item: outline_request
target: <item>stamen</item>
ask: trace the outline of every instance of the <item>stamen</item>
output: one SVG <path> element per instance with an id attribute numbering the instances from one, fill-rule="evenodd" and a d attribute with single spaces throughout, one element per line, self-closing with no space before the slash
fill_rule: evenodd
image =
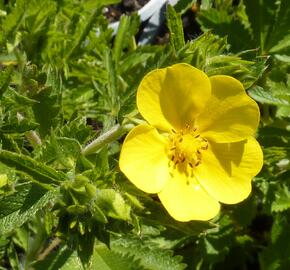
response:
<path id="1" fill-rule="evenodd" d="M 169 137 L 170 143 L 168 150 L 168 154 L 169 160 L 174 168 L 178 168 L 175 166 L 179 166 L 178 169 L 185 170 L 187 175 L 193 174 L 195 167 L 199 166 L 202 160 L 203 151 L 209 148 L 208 140 L 202 137 L 202 135 L 197 133 L 198 128 L 190 124 L 186 124 L 183 130 L 179 130 L 171 129 L 172 133 Z"/>
<path id="2" fill-rule="evenodd" d="M 206 146 L 201 147 L 202 150 L 207 150 L 208 148 L 208 144 L 204 145 Z"/>

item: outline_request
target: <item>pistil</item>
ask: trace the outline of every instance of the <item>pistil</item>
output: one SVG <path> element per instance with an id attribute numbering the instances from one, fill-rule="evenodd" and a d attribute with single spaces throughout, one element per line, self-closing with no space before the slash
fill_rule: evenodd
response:
<path id="1" fill-rule="evenodd" d="M 202 138 L 198 132 L 197 127 L 190 127 L 190 125 L 186 125 L 186 129 L 177 131 L 173 129 L 170 137 L 170 141 L 169 154 L 171 162 L 176 166 L 181 166 L 187 168 L 193 169 L 201 164 L 202 160 L 202 152 L 208 149 L 208 141 L 204 138 Z"/>

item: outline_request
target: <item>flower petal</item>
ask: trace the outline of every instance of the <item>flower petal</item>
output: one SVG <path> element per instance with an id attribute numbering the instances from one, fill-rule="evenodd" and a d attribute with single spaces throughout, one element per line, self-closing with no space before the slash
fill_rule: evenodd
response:
<path id="1" fill-rule="evenodd" d="M 192 123 L 194 119 L 203 109 L 207 100 L 210 96 L 211 88 L 209 79 L 205 73 L 187 64 L 181 63 L 165 68 L 152 71 L 143 78 L 137 91 L 137 105 L 141 114 L 150 124 L 159 129 L 167 131 L 173 127 L 176 129 L 183 129 L 188 124 Z"/>
<path id="2" fill-rule="evenodd" d="M 119 165 L 121 170 L 133 184 L 143 191 L 150 193 L 157 193 L 162 189 L 169 178 L 169 173 L 168 164 L 169 160 L 166 151 L 167 142 L 165 137 L 161 136 L 156 129 L 148 125 L 139 125 L 129 132 L 123 144 L 120 156 Z"/>
<path id="3" fill-rule="evenodd" d="M 201 164 L 195 168 L 194 174 L 199 182 L 209 194 L 217 200 L 223 203 L 232 204 L 240 202 L 247 198 L 251 190 L 251 179 L 261 170 L 263 163 L 263 154 L 259 144 L 252 136 L 246 140 L 240 142 L 220 144 L 214 143 L 210 143 L 207 151 L 203 152 Z"/>
<path id="4" fill-rule="evenodd" d="M 179 221 L 202 220 L 208 220 L 214 217 L 218 214 L 220 207 L 219 203 L 214 199 L 207 194 L 201 186 L 197 184 L 196 180 L 192 178 L 188 179 L 187 177 L 186 175 L 179 172 L 175 170 L 174 176 L 167 182 L 165 186 L 162 190 L 158 195 L 162 203 L 171 216 L 175 219 Z M 191 181 L 187 184 L 187 180 Z"/>
<path id="5" fill-rule="evenodd" d="M 208 101 L 204 111 L 200 114 L 196 120 L 196 125 L 202 134 L 202 136 L 220 143 L 240 141 L 245 139 L 248 137 L 253 135 L 257 128 L 259 123 L 259 109 L 257 103 L 247 95 L 242 84 L 237 80 L 232 77 L 223 75 L 218 75 L 216 76 L 210 77 L 212 92 L 211 98 Z"/>

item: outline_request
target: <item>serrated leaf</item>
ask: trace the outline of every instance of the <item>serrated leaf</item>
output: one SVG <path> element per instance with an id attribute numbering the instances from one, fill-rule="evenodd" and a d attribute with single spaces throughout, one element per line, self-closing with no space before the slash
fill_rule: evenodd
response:
<path id="1" fill-rule="evenodd" d="M 262 87 L 258 86 L 255 86 L 248 90 L 249 95 L 254 99 L 264 104 L 268 104 L 280 106 L 290 105 L 290 104 L 287 100 L 277 97 L 276 97 L 269 91 L 264 90 Z"/>
<path id="2" fill-rule="evenodd" d="M 278 215 L 275 219 L 271 232 L 271 241 L 266 248 L 261 251 L 259 258 L 261 263 L 262 269 L 268 270 L 272 270 L 289 269 L 290 267 L 290 260 L 289 256 L 290 250 L 290 244 L 289 240 L 290 236 L 290 228 L 289 221 L 286 216 Z"/>
<path id="3" fill-rule="evenodd" d="M 49 87 L 45 87 L 35 96 L 32 98 L 39 102 L 32 105 L 34 106 L 32 106 L 36 120 L 39 125 L 39 132 L 42 138 L 49 134 L 51 128 L 55 126 L 57 121 L 57 117 L 60 111 L 59 96 L 54 94 L 51 94 L 51 88 Z"/>
<path id="4" fill-rule="evenodd" d="M 13 66 L 11 65 L 12 66 L 8 66 L 5 70 L 0 72 L 0 96 L 1 98 L 3 94 L 7 89 L 9 85 L 11 78 L 13 70 Z"/>
<path id="5" fill-rule="evenodd" d="M 70 168 L 74 167 L 76 162 L 80 155 L 81 149 L 79 142 L 75 139 L 63 137 L 59 137 L 52 134 L 48 141 L 45 142 L 40 150 L 41 151 L 40 158 L 42 162 L 49 164 L 53 164 L 56 169 Z"/>
<path id="6" fill-rule="evenodd" d="M 167 20 L 167 25 L 169 29 L 170 33 L 170 43 L 175 52 L 179 51 L 185 44 L 183 28 L 182 24 L 181 17 L 174 9 L 171 5 L 168 5 L 167 8 L 167 14 L 166 12 Z"/>
<path id="7" fill-rule="evenodd" d="M 212 30 L 214 34 L 216 34 L 221 37 L 227 37 L 228 43 L 231 44 L 231 49 L 236 52 L 240 52 L 241 50 L 254 49 L 256 46 L 251 37 L 249 32 L 241 22 L 241 21 L 236 18 L 236 16 L 232 16 L 227 10 L 219 10 L 211 8 L 207 10 L 202 10 L 198 15 L 197 21 L 201 24 L 202 31 L 207 31 Z"/>
<path id="8" fill-rule="evenodd" d="M 266 44 L 275 22 L 276 16 L 276 5 L 275 1 L 269 0 L 244 0 L 246 8 L 246 12 L 252 29 L 254 40 L 255 38 L 255 44 L 260 45 L 262 53 L 266 48 Z"/>
<path id="9" fill-rule="evenodd" d="M 114 43 L 114 47 L 113 48 L 112 53 L 115 63 L 119 63 L 121 56 L 121 52 L 122 52 L 124 48 L 129 47 L 130 43 L 138 31 L 140 23 L 140 21 L 139 17 L 135 14 L 135 15 L 128 17 L 130 16 L 123 16 L 121 17 L 120 22 L 117 33 Z"/>
<path id="10" fill-rule="evenodd" d="M 30 184 L 25 184 L 18 187 L 18 188 L 16 193 L 0 199 L 0 230 L 1 234 L 5 234 L 19 227 L 23 224 L 30 218 L 34 216 L 37 211 L 44 207 L 55 198 L 55 191 L 50 191 L 48 192 L 41 187 Z"/>
<path id="11" fill-rule="evenodd" d="M 286 185 L 282 185 L 275 193 L 275 199 L 271 206 L 271 210 L 274 212 L 281 212 L 286 210 L 290 208 L 290 192 L 287 186 Z"/>
<path id="12" fill-rule="evenodd" d="M 38 126 L 38 124 L 30 121 L 26 119 L 21 120 L 23 121 L 19 121 L 16 119 L 12 119 L 12 121 L 7 122 L 1 126 L 0 131 L 5 134 L 18 133 L 23 133 L 32 130 L 36 129 Z"/>
<path id="13" fill-rule="evenodd" d="M 280 51 L 282 51 L 288 48 L 289 55 L 290 53 L 289 49 L 290 45 L 290 32 L 289 28 L 290 14 L 289 4 L 288 0 L 281 0 L 276 2 L 277 11 L 276 14 L 275 23 L 273 27 L 273 31 L 270 34 L 270 35 L 267 46 L 268 50 L 270 47 L 270 52 L 275 52 L 276 53 Z"/>
<path id="14" fill-rule="evenodd" d="M 83 270 L 83 268 L 80 260 L 77 255 L 77 253 L 72 250 L 71 250 L 65 246 L 63 246 L 56 251 L 52 252 L 48 257 L 41 261 L 36 262 L 32 267 L 36 270 L 44 270 L 42 269 L 51 270 Z"/>
<path id="15" fill-rule="evenodd" d="M 97 2 L 96 4 L 97 8 L 94 8 L 90 15 L 88 19 L 85 23 L 81 28 L 83 28 L 81 30 L 76 32 L 76 35 L 75 35 L 73 44 L 70 44 L 70 47 L 68 52 L 65 57 L 66 61 L 67 60 L 73 56 L 77 52 L 80 47 L 82 43 L 85 39 L 93 27 L 97 17 L 99 16 L 101 10 L 99 8 L 100 3 Z"/>
<path id="16" fill-rule="evenodd" d="M 10 167 L 14 168 L 19 171 L 26 173 L 36 181 L 43 184 L 51 184 L 58 185 L 62 181 L 66 179 L 66 177 L 64 173 L 56 171 L 52 168 L 41 163 L 36 161 L 30 157 L 20 154 L 18 154 L 4 150 L 0 150 L 0 161 L 6 165 Z"/>
<path id="17" fill-rule="evenodd" d="M 95 246 L 95 248 L 94 253 L 92 257 L 92 264 L 90 269 L 107 270 L 143 270 L 143 267 L 139 264 L 139 261 L 134 258 L 127 255 L 123 256 L 118 253 L 114 252 L 114 250 L 107 249 L 109 248 L 103 244 L 99 244 Z M 149 268 L 144 268 L 144 269 L 148 269 Z"/>
<path id="18" fill-rule="evenodd" d="M 175 4 L 174 8 L 176 11 L 177 12 L 182 15 L 183 14 L 190 8 L 195 4 L 196 4 L 197 0 L 180 0 Z"/>
<path id="19" fill-rule="evenodd" d="M 152 244 L 151 245 L 147 244 L 140 239 L 131 238 L 127 236 L 111 241 L 111 246 L 113 251 L 118 253 L 122 255 L 133 256 L 137 260 L 139 260 L 141 265 L 146 269 L 150 269 L 151 270 L 155 269 L 162 270 L 181 270 L 185 269 L 186 265 L 182 263 L 182 256 L 174 256 L 172 250 L 163 250 L 156 247 Z"/>

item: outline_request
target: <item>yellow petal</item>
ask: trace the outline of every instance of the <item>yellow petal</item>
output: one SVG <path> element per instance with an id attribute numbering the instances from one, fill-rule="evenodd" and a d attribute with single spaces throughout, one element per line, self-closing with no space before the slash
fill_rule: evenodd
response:
<path id="1" fill-rule="evenodd" d="M 205 73 L 187 64 L 181 63 L 165 68 L 152 71 L 143 78 L 137 91 L 137 105 L 141 114 L 150 124 L 159 129 L 164 130 L 169 130 L 173 127 L 176 129 L 183 129 L 188 124 L 192 123 L 194 119 L 203 109 L 207 100 L 210 95 L 210 83 L 209 79 Z"/>
<path id="2" fill-rule="evenodd" d="M 240 141 L 254 134 L 259 124 L 259 108 L 255 101 L 247 95 L 242 84 L 237 80 L 229 76 L 221 75 L 210 77 L 212 91 L 212 95 L 208 101 L 204 111 L 200 114 L 196 120 L 196 125 L 202 134 L 202 136 L 220 143 Z"/>
<path id="3" fill-rule="evenodd" d="M 173 177 L 167 182 L 165 186 L 162 190 L 158 195 L 162 203 L 171 216 L 175 219 L 179 221 L 202 220 L 208 220 L 216 216 L 219 211 L 220 207 L 219 203 L 214 199 L 207 194 L 201 186 L 197 184 L 196 180 L 192 178 L 188 179 L 187 176 L 175 170 Z"/>
<path id="4" fill-rule="evenodd" d="M 163 188 L 169 177 L 169 171 L 168 166 L 169 160 L 166 151 L 167 140 L 157 132 L 157 130 L 151 126 L 147 125 L 139 125 L 129 132 L 123 144 L 121 151 L 119 163 L 120 169 L 132 183 L 142 190 L 149 193 L 158 193 Z"/>
<path id="5" fill-rule="evenodd" d="M 240 142 L 220 144 L 210 142 L 208 150 L 203 152 L 201 164 L 195 168 L 194 173 L 199 182 L 209 194 L 217 200 L 223 203 L 232 204 L 240 202 L 247 198 L 251 191 L 251 179 L 261 170 L 263 163 L 263 154 L 259 144 L 252 136 L 246 140 Z"/>

